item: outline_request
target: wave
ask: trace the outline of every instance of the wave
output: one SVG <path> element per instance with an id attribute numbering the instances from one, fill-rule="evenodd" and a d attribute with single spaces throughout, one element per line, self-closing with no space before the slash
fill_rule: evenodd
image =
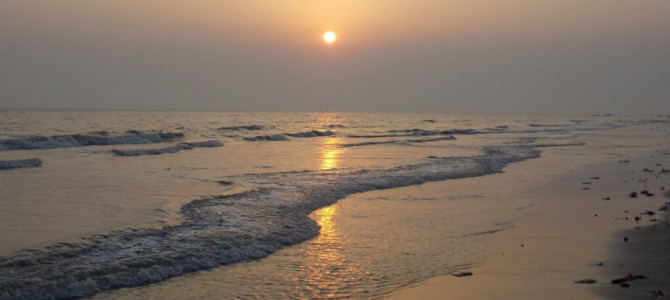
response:
<path id="1" fill-rule="evenodd" d="M 346 137 L 355 138 L 382 138 L 405 137 L 412 137 L 427 136 L 444 135 L 448 136 L 456 134 L 460 135 L 473 134 L 490 133 L 488 132 L 475 130 L 473 129 L 461 129 L 445 130 L 437 131 L 433 130 L 415 129 L 403 129 L 401 130 L 389 130 L 383 134 L 361 135 L 349 135 Z M 492 132 L 499 132 L 500 129 L 496 130 L 492 130 Z"/>
<path id="2" fill-rule="evenodd" d="M 539 144 L 534 144 L 533 147 L 538 148 L 560 147 L 580 146 L 583 146 L 587 144 L 584 142 L 574 142 L 572 143 L 559 143 Z"/>
<path id="3" fill-rule="evenodd" d="M 373 141 L 367 142 L 353 143 L 349 143 L 341 144 L 338 146 L 343 147 L 357 147 L 374 145 L 398 143 L 397 141 L 393 140 L 389 140 L 387 141 Z"/>
<path id="4" fill-rule="evenodd" d="M 270 127 L 268 127 L 257 125 L 242 125 L 240 126 L 236 126 L 222 127 L 218 128 L 218 130 L 225 131 L 255 131 L 269 129 L 274 128 L 274 126 Z"/>
<path id="5" fill-rule="evenodd" d="M 527 126 L 534 127 L 566 127 L 574 125 L 572 124 L 536 124 L 532 123 Z"/>
<path id="6" fill-rule="evenodd" d="M 154 155 L 158 155 L 165 154 L 176 153 L 183 150 L 191 150 L 195 148 L 210 147 L 219 147 L 224 146 L 222 142 L 214 140 L 210 141 L 199 142 L 185 143 L 181 143 L 171 147 L 167 147 L 155 149 L 139 149 L 125 150 L 113 149 L 112 152 L 119 156 L 131 156 Z"/>
<path id="7" fill-rule="evenodd" d="M 333 131 L 329 130 L 325 131 L 320 131 L 315 130 L 311 131 L 295 133 L 290 133 L 284 134 L 293 137 L 316 137 L 327 136 L 331 136 L 335 134 Z"/>
<path id="8" fill-rule="evenodd" d="M 32 158 L 34 159 L 13 160 L 7 161 L 0 161 L 0 170 L 7 170 L 21 168 L 39 167 L 43 164 L 41 160 L 37 158 Z"/>
<path id="9" fill-rule="evenodd" d="M 250 141 L 286 141 L 289 139 L 284 135 L 263 135 L 265 136 L 246 137 L 242 138 L 245 140 Z"/>
<path id="10" fill-rule="evenodd" d="M 270 135 L 261 135 L 253 137 L 243 137 L 244 140 L 251 141 L 285 141 L 289 140 L 288 137 L 294 137 L 303 138 L 316 137 L 331 136 L 336 133 L 331 130 L 321 131 L 314 130 L 310 131 L 294 133 L 289 133 Z"/>
<path id="11" fill-rule="evenodd" d="M 47 136 L 30 136 L 12 139 L 0 139 L 0 150 L 21 150 L 44 149 L 65 148 L 98 145 L 145 144 L 167 142 L 174 141 L 184 137 L 184 133 L 162 132 L 152 132 L 148 133 L 132 130 L 120 135 L 112 135 L 105 131 L 94 132 L 87 134 L 59 135 Z"/>
<path id="12" fill-rule="evenodd" d="M 221 142 L 217 140 L 210 140 L 208 141 L 196 142 L 192 142 L 182 143 L 184 144 L 191 147 L 196 148 L 206 148 L 221 147 L 225 145 Z"/>
<path id="13" fill-rule="evenodd" d="M 451 140 L 455 140 L 457 139 L 453 136 L 448 136 L 444 137 L 429 138 L 419 139 L 409 139 L 405 142 L 416 143 L 421 143 L 439 141 Z"/>
<path id="14" fill-rule="evenodd" d="M 340 147 L 358 147 L 374 145 L 389 144 L 400 144 L 405 145 L 415 143 L 422 143 L 439 141 L 452 140 L 456 140 L 456 138 L 450 135 L 450 136 L 441 137 L 427 138 L 418 139 L 396 140 L 372 141 L 355 143 L 351 143 L 339 144 Z"/>
<path id="15" fill-rule="evenodd" d="M 283 247 L 304 241 L 317 235 L 320 227 L 307 216 L 312 211 L 331 204 L 349 195 L 372 190 L 386 189 L 421 184 L 426 182 L 479 176 L 501 172 L 507 164 L 541 156 L 540 151 L 531 147 L 489 147 L 481 155 L 466 157 L 427 158 L 414 164 L 379 170 L 366 170 L 336 174 L 323 174 L 313 171 L 290 174 L 256 174 L 272 182 L 284 182 L 289 183 L 238 194 L 223 196 L 210 196 L 192 201 L 181 208 L 182 224 L 156 229 L 132 229 L 84 238 L 82 243 L 63 243 L 37 250 L 23 250 L 12 256 L 0 258 L 0 298 L 17 299 L 57 299 L 83 297 L 108 289 L 145 285 L 190 272 L 263 257 Z"/>

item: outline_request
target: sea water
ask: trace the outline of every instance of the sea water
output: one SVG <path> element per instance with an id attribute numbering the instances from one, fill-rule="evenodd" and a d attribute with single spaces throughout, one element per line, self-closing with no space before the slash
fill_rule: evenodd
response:
<path id="1" fill-rule="evenodd" d="M 617 141 L 610 132 L 625 132 L 626 128 L 666 126 L 668 117 L 624 118 L 605 116 L 574 117 L 484 116 L 330 113 L 255 113 L 84 111 L 5 111 L 0 111 L 0 237 L 0 298 L 37 299 L 84 297 L 96 294 L 100 298 L 327 298 L 340 297 L 373 298 L 430 277 L 451 272 L 479 263 L 487 235 L 510 228 L 522 209 L 533 203 L 491 186 L 480 186 L 478 179 L 494 174 L 504 179 L 504 167 L 540 157 L 545 149 L 561 149 L 570 156 L 594 150 L 605 152 L 611 147 L 636 147 L 636 141 Z"/>

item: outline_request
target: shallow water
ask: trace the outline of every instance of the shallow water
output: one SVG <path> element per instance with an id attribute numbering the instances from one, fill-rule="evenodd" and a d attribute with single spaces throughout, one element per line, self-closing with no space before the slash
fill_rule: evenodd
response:
<path id="1" fill-rule="evenodd" d="M 596 151 L 602 156 L 612 149 L 643 150 L 655 138 L 617 139 L 629 128 L 655 128 L 667 124 L 642 118 L 617 119 L 601 117 L 577 118 L 315 113 L 273 114 L 150 112 L 86 112 L 4 111 L 0 124 L 0 162 L 38 158 L 43 165 L 0 170 L 3 252 L 0 281 L 8 298 L 78 297 L 121 286 L 141 286 L 97 295 L 103 298 L 210 298 L 214 296 L 261 298 L 377 297 L 408 284 L 479 262 L 487 234 L 508 228 L 520 209 L 532 203 L 527 199 L 509 200 L 516 191 L 477 186 L 478 178 L 502 177 L 523 186 L 533 178 L 506 178 L 500 173 L 506 165 L 537 157 L 542 149 L 556 149 L 567 156 Z M 22 247 L 36 250 L 17 252 Z"/>

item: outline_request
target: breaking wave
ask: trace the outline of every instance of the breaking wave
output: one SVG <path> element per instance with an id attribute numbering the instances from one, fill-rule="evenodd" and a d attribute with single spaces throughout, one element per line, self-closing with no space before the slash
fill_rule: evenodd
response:
<path id="1" fill-rule="evenodd" d="M 7 170 L 21 168 L 39 167 L 43 164 L 41 160 L 37 158 L 32 158 L 34 159 L 13 160 L 9 161 L 0 161 L 0 170 Z"/>
<path id="2" fill-rule="evenodd" d="M 181 143 L 171 147 L 167 147 L 154 149 L 139 149 L 125 150 L 113 149 L 112 152 L 119 156 L 131 156 L 154 155 L 158 155 L 165 154 L 176 153 L 183 150 L 191 150 L 195 148 L 210 147 L 219 147 L 224 146 L 222 142 L 214 140 L 210 141 L 199 142 L 185 143 Z"/>
<path id="3" fill-rule="evenodd" d="M 152 132 L 148 133 L 132 130 L 120 135 L 113 135 L 105 131 L 82 134 L 43 136 L 33 136 L 11 139 L 0 139 L 0 150 L 21 150 L 44 149 L 65 148 L 98 145 L 146 144 L 166 142 L 174 141 L 184 137 L 184 133 L 162 132 Z"/>
<path id="4" fill-rule="evenodd" d="M 83 243 L 63 243 L 37 250 L 23 250 L 12 256 L 0 258 L 0 299 L 62 299 L 88 296 L 100 291 L 116 288 L 144 285 L 186 273 L 232 263 L 263 257 L 283 247 L 303 241 L 318 235 L 319 226 L 308 217 L 309 213 L 354 193 L 415 185 L 427 182 L 478 176 L 500 172 L 508 164 L 540 156 L 540 151 L 530 147 L 488 147 L 481 155 L 465 157 L 430 157 L 416 163 L 383 170 L 366 170 L 336 174 L 324 174 L 317 172 L 298 172 L 290 174 L 255 174 L 271 182 L 283 182 L 287 184 L 225 196 L 210 196 L 192 201 L 181 208 L 182 224 L 158 229 L 138 229 L 121 231 L 85 238 Z"/>

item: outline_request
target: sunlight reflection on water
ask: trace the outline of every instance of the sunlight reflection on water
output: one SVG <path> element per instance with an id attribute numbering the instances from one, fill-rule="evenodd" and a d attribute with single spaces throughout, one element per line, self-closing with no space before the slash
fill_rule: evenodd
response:
<path id="1" fill-rule="evenodd" d="M 356 280 L 354 274 L 358 273 L 357 266 L 352 264 L 348 263 L 344 253 L 342 252 L 343 238 L 342 232 L 338 227 L 334 217 L 337 212 L 337 206 L 330 206 L 316 211 L 314 214 L 316 221 L 321 227 L 320 235 L 315 240 L 311 242 L 315 247 L 308 248 L 305 253 L 306 261 L 305 265 L 308 276 L 304 277 L 307 281 L 307 285 L 322 291 L 332 290 L 333 287 L 340 287 L 342 281 Z M 344 296 L 335 294 L 331 292 L 327 293 L 327 297 Z"/>
<path id="2" fill-rule="evenodd" d="M 337 145 L 341 143 L 340 138 L 334 137 L 325 138 L 323 143 L 320 151 L 322 152 L 320 170 L 329 170 L 337 168 L 339 156 L 343 153 L 343 149 Z"/>

